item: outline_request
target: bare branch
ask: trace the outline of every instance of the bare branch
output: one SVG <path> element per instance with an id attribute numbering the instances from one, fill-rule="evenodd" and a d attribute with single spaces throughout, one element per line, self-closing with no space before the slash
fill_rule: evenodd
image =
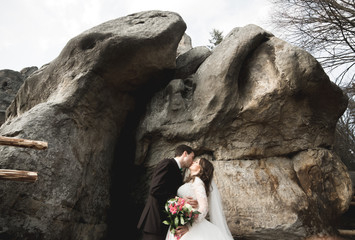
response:
<path id="1" fill-rule="evenodd" d="M 275 5 L 275 13 L 272 20 L 284 33 L 286 39 L 292 43 L 304 48 L 314 54 L 318 55 L 318 59 L 323 67 L 331 71 L 337 68 L 344 68 L 344 71 L 337 71 L 338 76 L 335 77 L 336 81 L 340 79 L 345 79 L 352 82 L 353 76 L 351 74 L 355 67 L 353 64 L 355 57 L 355 5 L 353 0 L 272 0 Z M 349 70 L 349 64 L 351 67 Z"/>

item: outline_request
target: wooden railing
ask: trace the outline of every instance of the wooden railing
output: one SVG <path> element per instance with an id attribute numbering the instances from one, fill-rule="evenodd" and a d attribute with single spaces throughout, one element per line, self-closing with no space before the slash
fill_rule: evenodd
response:
<path id="1" fill-rule="evenodd" d="M 0 170 L 0 180 L 20 181 L 23 182 L 33 182 L 37 181 L 38 177 L 38 173 L 36 172 L 19 170 L 1 169 Z M 6 137 L 0 136 L 0 145 L 12 146 L 17 147 L 30 148 L 38 150 L 44 150 L 48 148 L 48 144 L 47 142 L 31 140 L 16 138 Z"/>

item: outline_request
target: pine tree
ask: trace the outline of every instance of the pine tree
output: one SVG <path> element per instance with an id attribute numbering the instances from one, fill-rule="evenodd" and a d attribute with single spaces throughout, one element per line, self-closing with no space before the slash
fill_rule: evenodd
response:
<path id="1" fill-rule="evenodd" d="M 220 43 L 222 42 L 223 38 L 223 32 L 216 29 L 213 29 L 211 33 L 210 31 L 211 40 L 210 38 L 209 41 L 212 45 L 207 46 L 212 50 L 215 47 Z"/>

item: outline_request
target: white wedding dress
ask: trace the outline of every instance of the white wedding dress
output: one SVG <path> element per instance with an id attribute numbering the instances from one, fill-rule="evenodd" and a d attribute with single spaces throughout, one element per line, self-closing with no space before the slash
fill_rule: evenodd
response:
<path id="1" fill-rule="evenodd" d="M 197 200 L 199 206 L 197 210 L 201 213 L 192 225 L 188 225 L 190 230 L 179 240 L 231 240 L 233 239 L 227 226 L 225 220 L 223 212 L 219 212 L 220 215 L 219 220 L 223 218 L 223 224 L 218 227 L 218 226 L 205 219 L 206 216 L 209 210 L 209 199 L 211 203 L 211 198 L 218 199 L 220 206 L 216 206 L 216 211 L 223 211 L 221 207 L 218 190 L 215 183 L 213 187 L 215 188 L 213 196 L 212 197 L 210 193 L 210 199 L 207 197 L 203 181 L 200 178 L 196 177 L 194 181 L 183 184 L 178 190 L 177 195 L 180 197 L 191 197 Z M 173 233 L 172 235 L 169 229 L 165 240 L 171 240 L 175 239 Z M 216 190 L 218 195 L 216 197 Z M 217 204 L 213 204 L 212 208 L 214 206 Z"/>

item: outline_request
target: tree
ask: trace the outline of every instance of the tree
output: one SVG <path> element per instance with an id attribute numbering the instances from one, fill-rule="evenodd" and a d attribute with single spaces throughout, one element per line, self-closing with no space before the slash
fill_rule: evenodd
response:
<path id="1" fill-rule="evenodd" d="M 271 0 L 275 5 L 275 12 L 272 17 L 272 21 L 277 27 L 283 31 L 287 40 L 309 51 L 313 54 L 318 54 L 317 58 L 325 69 L 332 73 L 335 77 L 335 82 L 340 85 L 344 79 L 348 83 L 354 82 L 355 72 L 355 4 L 354 0 Z"/>
<path id="2" fill-rule="evenodd" d="M 210 38 L 209 41 L 212 45 L 207 46 L 211 49 L 212 49 L 216 46 L 221 42 L 222 42 L 223 38 L 223 32 L 216 29 L 213 29 L 211 33 L 210 31 L 211 40 Z"/>
<path id="3" fill-rule="evenodd" d="M 351 87 L 344 88 L 343 91 L 348 94 L 349 98 L 349 102 L 348 107 L 344 114 L 339 120 L 336 128 L 335 137 L 334 149 L 341 158 L 345 165 L 351 170 L 355 171 L 355 98 L 355 86 L 349 86 Z"/>

